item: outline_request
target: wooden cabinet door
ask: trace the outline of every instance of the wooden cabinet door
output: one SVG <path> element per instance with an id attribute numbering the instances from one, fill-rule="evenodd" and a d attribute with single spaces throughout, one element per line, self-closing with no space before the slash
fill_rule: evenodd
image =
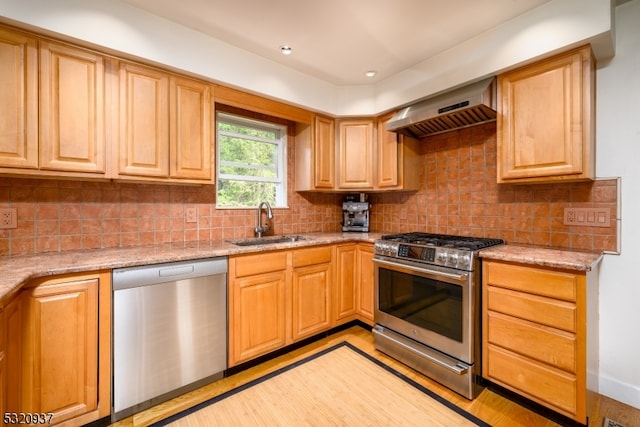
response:
<path id="1" fill-rule="evenodd" d="M 593 179 L 594 165 L 594 69 L 590 47 L 586 46 L 498 76 L 499 94 L 499 112 L 497 122 L 498 164 L 498 182 Z"/>
<path id="2" fill-rule="evenodd" d="M 120 107 L 119 168 L 119 174 L 143 177 L 168 178 L 169 174 L 169 75 L 161 71 L 129 63 L 122 62 L 120 66 Z"/>
<path id="3" fill-rule="evenodd" d="M 94 53 L 51 42 L 40 41 L 40 169 L 62 171 L 106 173 L 105 155 L 105 81 L 104 58 Z"/>
<path id="4" fill-rule="evenodd" d="M 230 313 L 229 338 L 230 356 L 229 365 L 234 366 L 240 363 L 282 347 L 288 343 L 286 329 L 286 297 L 285 293 L 286 283 L 286 271 L 277 271 L 271 273 L 261 274 L 235 279 L 230 288 Z"/>
<path id="5" fill-rule="evenodd" d="M 296 341 L 319 333 L 328 329 L 331 324 L 331 305 L 330 301 L 331 263 L 324 263 L 302 267 L 294 268 L 292 276 L 292 340 Z"/>
<path id="6" fill-rule="evenodd" d="M 390 114 L 378 119 L 377 140 L 376 148 L 377 154 L 376 186 L 380 188 L 394 188 L 399 186 L 399 162 L 401 161 L 398 150 L 400 134 L 386 130 L 386 122 L 390 119 Z"/>
<path id="7" fill-rule="evenodd" d="M 4 321 L 3 326 L 5 333 L 5 348 L 4 365 L 6 369 L 5 383 L 6 387 L 5 389 L 6 393 L 2 402 L 7 412 L 20 412 L 21 406 L 20 400 L 22 388 L 20 371 L 23 358 L 22 352 L 23 334 L 23 320 L 22 299 L 19 295 L 11 301 L 4 309 Z"/>
<path id="8" fill-rule="evenodd" d="M 336 249 L 336 279 L 334 289 L 334 315 L 336 324 L 341 324 L 350 321 L 354 319 L 357 311 L 357 282 L 358 278 L 357 271 L 357 244 L 347 244 L 345 245 L 338 245 Z"/>
<path id="9" fill-rule="evenodd" d="M 38 165 L 38 56 L 36 39 L 27 36 L 20 33 L 0 28 L 0 74 L 2 78 L 0 89 L 0 167 L 37 169 Z"/>
<path id="10" fill-rule="evenodd" d="M 372 325 L 374 320 L 374 303 L 375 305 L 374 286 L 373 245 L 360 243 L 358 246 L 358 265 L 357 263 L 358 273 L 357 312 L 362 320 Z"/>
<path id="11" fill-rule="evenodd" d="M 212 154 L 213 150 L 212 125 L 213 121 L 212 104 L 212 86 L 207 83 L 177 76 L 170 77 L 170 178 L 212 181 Z"/>
<path id="12" fill-rule="evenodd" d="M 342 189 L 364 189 L 373 188 L 374 183 L 373 170 L 374 166 L 373 159 L 374 128 L 373 120 L 367 119 L 365 120 L 340 120 L 338 123 L 339 170 L 338 175 L 338 187 Z"/>
<path id="13" fill-rule="evenodd" d="M 98 304 L 99 280 L 94 278 L 42 285 L 25 291 L 23 295 L 25 305 L 23 359 L 22 374 L 22 382 L 23 386 L 21 411 L 33 413 L 54 413 L 54 421 L 60 422 L 98 409 Z"/>
<path id="14" fill-rule="evenodd" d="M 334 120 L 326 117 L 316 116 L 314 120 L 314 136 L 312 153 L 313 157 L 314 171 L 314 184 L 315 188 L 324 189 L 333 189 L 335 186 L 335 124 Z"/>

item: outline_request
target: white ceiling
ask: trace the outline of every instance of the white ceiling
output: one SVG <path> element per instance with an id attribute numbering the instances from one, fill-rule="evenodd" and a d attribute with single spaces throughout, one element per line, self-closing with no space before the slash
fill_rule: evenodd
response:
<path id="1" fill-rule="evenodd" d="M 459 44 L 549 1 L 545 0 L 327 0 L 320 1 L 299 0 L 124 0 L 124 2 L 187 27 L 200 31 L 224 42 L 282 64 L 335 85 L 363 85 L 375 83 L 409 68 L 447 49 Z M 282 45 L 290 45 L 294 52 L 287 57 L 279 52 Z M 378 73 L 372 78 L 365 77 L 364 72 L 374 70 Z"/>

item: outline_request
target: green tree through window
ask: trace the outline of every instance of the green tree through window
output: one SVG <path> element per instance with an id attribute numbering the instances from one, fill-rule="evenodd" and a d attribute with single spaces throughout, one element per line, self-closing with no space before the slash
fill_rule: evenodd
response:
<path id="1" fill-rule="evenodd" d="M 217 207 L 255 207 L 263 200 L 267 200 L 273 207 L 285 207 L 287 203 L 286 198 L 286 127 L 223 113 L 217 113 L 217 145 L 218 149 L 217 190 Z"/>

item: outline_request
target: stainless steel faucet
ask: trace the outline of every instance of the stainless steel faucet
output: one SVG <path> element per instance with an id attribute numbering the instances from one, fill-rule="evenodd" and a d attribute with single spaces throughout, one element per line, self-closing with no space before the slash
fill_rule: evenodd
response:
<path id="1" fill-rule="evenodd" d="M 256 226 L 254 230 L 256 237 L 261 238 L 263 233 L 267 233 L 270 229 L 270 225 L 269 221 L 273 218 L 273 213 L 270 205 L 267 200 L 262 200 L 258 206 L 257 211 L 257 219 Z M 267 214 L 267 220 L 263 226 L 261 222 L 261 217 L 263 206 L 265 206 Z"/>

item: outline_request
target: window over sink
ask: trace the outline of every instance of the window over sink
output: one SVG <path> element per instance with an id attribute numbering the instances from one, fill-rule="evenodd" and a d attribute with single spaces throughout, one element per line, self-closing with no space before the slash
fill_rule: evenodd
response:
<path id="1" fill-rule="evenodd" d="M 262 200 L 266 200 L 274 207 L 287 207 L 286 186 L 286 160 L 287 128 L 283 125 L 249 118 L 218 111 L 217 116 L 217 208 L 255 208 Z"/>

